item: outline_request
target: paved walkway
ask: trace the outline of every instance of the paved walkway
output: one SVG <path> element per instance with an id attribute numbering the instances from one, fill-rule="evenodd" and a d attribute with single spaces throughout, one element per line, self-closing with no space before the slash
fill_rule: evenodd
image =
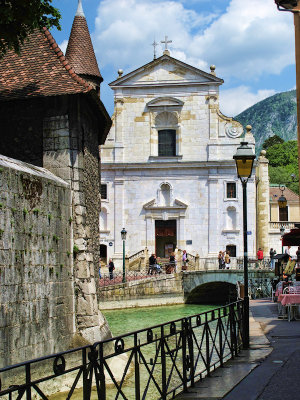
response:
<path id="1" fill-rule="evenodd" d="M 250 351 L 244 351 L 234 360 L 229 361 L 224 368 L 219 368 L 213 373 L 211 378 L 207 378 L 196 384 L 196 388 L 190 388 L 188 393 L 177 396 L 176 400 L 190 399 L 215 400 L 219 399 L 230 400 L 300 400 L 300 321 L 277 320 L 277 305 L 267 300 L 255 300 L 250 303 L 252 315 L 250 322 Z"/>

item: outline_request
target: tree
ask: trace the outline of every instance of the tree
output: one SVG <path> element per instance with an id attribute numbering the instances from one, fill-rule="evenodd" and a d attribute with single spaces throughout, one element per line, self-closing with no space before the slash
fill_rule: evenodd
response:
<path id="1" fill-rule="evenodd" d="M 280 144 L 284 142 L 284 140 L 280 137 L 278 135 L 275 135 L 271 136 L 267 139 L 265 141 L 262 146 L 263 149 L 267 149 L 272 146 L 276 144 Z"/>
<path id="2" fill-rule="evenodd" d="M 297 171 L 298 159 L 298 152 L 297 141 L 288 141 L 280 144 L 276 144 L 272 146 L 267 149 L 266 157 L 268 158 L 270 166 L 275 167 L 282 166 L 286 166 L 292 164 Z"/>
<path id="3" fill-rule="evenodd" d="M 286 184 L 290 189 L 299 194 L 299 187 L 298 183 L 299 179 L 298 172 L 298 150 L 297 141 L 288 141 L 279 144 L 275 144 L 267 149 L 266 157 L 268 158 L 269 162 L 269 169 L 270 183 L 282 184 Z M 291 174 L 295 174 L 295 182 L 292 182 Z"/>
<path id="4" fill-rule="evenodd" d="M 21 46 L 28 35 L 35 29 L 41 29 L 45 27 L 49 28 L 54 26 L 60 30 L 60 26 L 59 21 L 61 17 L 60 12 L 51 5 L 52 0 L 0 0 L 0 59 L 6 54 L 7 50 L 12 49 L 19 54 Z"/>

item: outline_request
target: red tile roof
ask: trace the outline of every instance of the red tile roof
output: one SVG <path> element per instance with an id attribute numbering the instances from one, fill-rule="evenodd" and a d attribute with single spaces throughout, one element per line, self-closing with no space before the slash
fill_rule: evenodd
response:
<path id="1" fill-rule="evenodd" d="M 285 189 L 283 192 L 284 197 L 288 200 L 286 201 L 299 201 L 299 195 L 298 195 L 287 187 L 285 187 Z M 270 198 L 273 201 L 277 202 L 282 192 L 279 187 L 274 187 L 272 186 L 269 188 Z"/>
<path id="2" fill-rule="evenodd" d="M 87 82 L 76 74 L 66 59 L 52 36 L 48 30 L 44 27 L 43 31 L 35 30 L 25 41 L 21 49 L 21 54 L 18 55 L 12 51 L 8 51 L 4 58 L 0 60 L 0 101 L 4 101 L 32 97 L 83 93 L 88 92 L 93 89 Z"/>
<path id="3" fill-rule="evenodd" d="M 80 16 L 76 15 L 74 19 L 69 40 L 66 52 L 66 57 L 69 62 L 72 66 L 77 74 L 87 75 L 99 78 L 99 82 L 104 81 L 100 73 L 90 35 L 85 16 Z"/>

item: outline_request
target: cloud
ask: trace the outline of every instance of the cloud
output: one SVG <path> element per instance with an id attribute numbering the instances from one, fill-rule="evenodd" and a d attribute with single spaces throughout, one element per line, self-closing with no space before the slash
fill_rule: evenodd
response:
<path id="1" fill-rule="evenodd" d="M 59 47 L 64 54 L 65 54 L 67 48 L 68 42 L 68 40 L 63 40 L 63 42 L 59 44 Z"/>
<path id="2" fill-rule="evenodd" d="M 232 89 L 220 90 L 220 110 L 224 115 L 229 116 L 235 116 L 246 109 L 250 107 L 256 103 L 270 96 L 275 95 L 276 91 L 272 89 L 268 90 L 258 90 L 256 93 L 252 91 L 250 87 L 246 86 L 241 86 Z"/>
<path id="3" fill-rule="evenodd" d="M 217 75 L 227 80 L 240 79 L 246 81 L 250 79 L 254 80 L 265 73 L 279 74 L 286 66 L 294 63 L 294 39 L 292 15 L 278 12 L 273 0 L 234 0 L 228 1 L 228 6 L 225 12 L 221 14 L 215 14 L 207 12 L 199 12 L 185 8 L 185 3 L 173 0 L 104 0 L 99 3 L 95 25 L 95 31 L 93 35 L 95 50 L 101 67 L 108 65 L 112 66 L 116 69 L 123 68 L 125 73 L 130 71 L 150 61 L 154 55 L 150 45 L 155 37 L 158 42 L 167 34 L 173 42 L 170 46 L 172 55 L 199 68 L 209 71 L 209 65 L 214 63 L 217 67 Z M 162 54 L 162 44 L 158 50 L 158 55 Z"/>

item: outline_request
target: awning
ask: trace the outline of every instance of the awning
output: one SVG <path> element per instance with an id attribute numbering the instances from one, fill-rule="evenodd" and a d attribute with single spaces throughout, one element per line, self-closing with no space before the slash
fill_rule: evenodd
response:
<path id="1" fill-rule="evenodd" d="M 300 229 L 298 228 L 294 228 L 296 229 L 293 229 L 289 232 L 283 235 L 282 241 L 282 245 L 285 246 L 300 246 Z"/>

